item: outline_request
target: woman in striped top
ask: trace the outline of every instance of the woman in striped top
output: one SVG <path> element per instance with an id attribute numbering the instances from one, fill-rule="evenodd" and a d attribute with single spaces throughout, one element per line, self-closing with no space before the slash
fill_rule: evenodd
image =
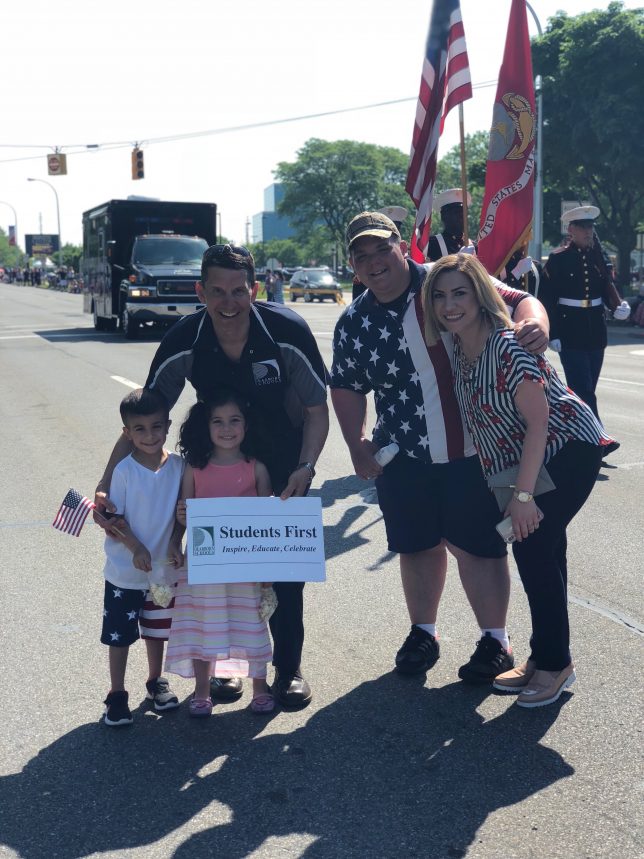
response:
<path id="1" fill-rule="evenodd" d="M 471 255 L 459 254 L 444 257 L 433 266 L 423 286 L 426 341 L 431 346 L 448 332 L 454 335 L 453 363 L 455 388 L 463 416 L 472 435 L 486 478 L 518 465 L 515 492 L 503 515 L 511 517 L 514 535 L 513 552 L 530 606 L 532 623 L 531 654 L 524 664 L 495 678 L 494 687 L 502 691 L 519 693 L 518 704 L 523 707 L 536 707 L 555 702 L 563 690 L 574 682 L 575 674 L 569 648 L 567 593 L 566 527 L 588 498 L 598 474 L 603 448 L 611 442 L 589 407 L 565 387 L 543 355 L 532 356 L 518 345 L 508 313 L 483 266 Z M 544 462 L 556 488 L 538 497 L 538 508 L 533 496 L 537 477 Z"/>

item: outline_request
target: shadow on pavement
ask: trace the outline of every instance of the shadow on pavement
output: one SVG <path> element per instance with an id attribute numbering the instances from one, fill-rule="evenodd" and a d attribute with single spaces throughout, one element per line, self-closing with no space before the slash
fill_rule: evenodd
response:
<path id="1" fill-rule="evenodd" d="M 525 712 L 514 706 L 511 697 L 504 714 L 485 723 L 476 708 L 490 691 L 454 683 L 441 688 L 424 688 L 424 677 L 408 680 L 388 675 L 362 684 L 311 716 L 308 723 L 290 733 L 259 735 L 266 723 L 248 713 L 217 707 L 213 717 L 201 724 L 187 718 L 185 709 L 157 718 L 139 713 L 133 728 L 117 730 L 94 724 L 81 726 L 43 750 L 20 773 L 0 779 L 2 841 L 27 859 L 71 859 L 105 851 L 121 851 L 153 844 L 200 814 L 200 831 L 188 837 L 172 855 L 179 859 L 217 856 L 238 859 L 259 848 L 269 837 L 307 834 L 314 839 L 302 855 L 309 859 L 422 857 L 426 859 L 463 858 L 485 819 L 499 808 L 514 805 L 574 772 L 558 753 L 539 743 L 556 718 L 567 696 L 551 707 Z M 289 715 L 279 717 L 280 726 L 288 723 Z"/>
<path id="2" fill-rule="evenodd" d="M 319 490 L 314 490 L 309 494 L 321 497 L 323 508 L 332 508 L 337 502 L 356 496 L 356 503 L 344 510 L 339 521 L 334 525 L 324 525 L 325 543 L 325 555 L 327 560 L 358 548 L 371 542 L 371 533 L 373 528 L 382 528 L 382 515 L 378 514 L 377 519 L 366 522 L 362 527 L 355 529 L 355 522 L 372 506 L 377 505 L 377 494 L 374 484 L 363 480 L 354 475 L 349 475 L 338 478 L 325 480 Z M 368 569 L 374 570 L 394 557 L 394 553 L 387 553 Z"/>
<path id="3" fill-rule="evenodd" d="M 150 328 L 141 333 L 134 340 L 128 340 L 120 334 L 119 330 L 111 331 L 98 331 L 93 328 L 84 327 L 68 328 L 59 329 L 35 330 L 33 333 L 51 342 L 113 342 L 117 340 L 124 345 L 140 342 L 160 342 L 165 331 Z"/>

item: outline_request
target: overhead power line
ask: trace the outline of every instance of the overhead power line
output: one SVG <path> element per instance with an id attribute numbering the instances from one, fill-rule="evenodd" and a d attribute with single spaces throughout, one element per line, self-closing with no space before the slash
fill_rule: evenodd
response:
<path id="1" fill-rule="evenodd" d="M 0 144 L 0 148 L 39 149 L 46 149 L 52 152 L 64 152 L 68 154 L 84 154 L 101 151 L 137 146 L 146 146 L 255 129 L 349 113 L 365 110 L 371 110 L 416 101 L 417 97 L 404 98 L 321 112 L 220 128 L 142 139 L 135 141 L 115 141 L 98 144 L 68 144 L 56 146 L 49 146 L 41 144 Z M 40 159 L 42 155 L 30 155 L 0 160 L 1 164 Z M 474 90 L 496 85 L 496 79 L 472 85 Z"/>

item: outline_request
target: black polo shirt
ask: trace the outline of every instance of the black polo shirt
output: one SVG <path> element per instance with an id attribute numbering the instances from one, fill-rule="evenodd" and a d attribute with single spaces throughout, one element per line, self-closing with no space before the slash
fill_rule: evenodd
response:
<path id="1" fill-rule="evenodd" d="M 162 339 L 151 366 L 145 386 L 163 393 L 172 408 L 183 390 L 186 380 L 190 382 L 200 398 L 207 398 L 223 387 L 234 389 L 247 399 L 260 423 L 259 431 L 260 443 L 255 455 L 267 465 L 276 492 L 281 491 L 299 460 L 302 440 L 302 427 L 305 408 L 323 404 L 326 400 L 326 369 L 313 335 L 305 321 L 287 307 L 261 302 L 251 304 L 249 336 L 239 361 L 232 361 L 219 345 L 211 320 L 205 308 L 181 319 Z"/>

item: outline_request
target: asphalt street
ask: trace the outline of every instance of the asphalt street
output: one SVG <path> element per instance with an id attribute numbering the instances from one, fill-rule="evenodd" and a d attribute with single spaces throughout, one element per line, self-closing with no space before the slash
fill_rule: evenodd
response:
<path id="1" fill-rule="evenodd" d="M 90 857 L 308 859 L 635 859 L 642 856 L 641 749 L 644 611 L 642 592 L 644 436 L 644 330 L 613 326 L 597 398 L 605 426 L 623 445 L 603 466 L 595 493 L 569 529 L 570 613 L 578 683 L 554 705 L 530 712 L 515 707 L 513 698 L 462 685 L 456 674 L 480 636 L 451 561 L 439 619 L 441 658 L 428 675 L 406 680 L 392 673 L 394 655 L 409 629 L 395 556 L 389 554 L 373 485 L 355 477 L 335 418 L 313 487 L 324 503 L 327 583 L 306 586 L 305 670 L 315 696 L 307 710 L 259 718 L 248 711 L 249 688 L 237 704 L 217 705 L 211 720 L 188 719 L 189 680 L 171 679 L 183 703 L 181 709 L 157 716 L 144 702 L 146 671 L 144 648 L 133 647 L 127 677 L 136 724 L 120 731 L 104 727 L 100 719 L 108 683 L 106 652 L 99 641 L 103 583 L 101 530 L 89 521 L 78 539 L 59 533 L 50 523 L 70 486 L 90 496 L 120 429 L 118 404 L 131 385 L 142 384 L 159 339 L 154 333 L 129 343 L 116 334 L 95 332 L 78 295 L 0 284 L 0 410 L 3 439 L 0 474 L 0 647 L 4 693 L 0 766 L 0 856 L 51 859 Z M 307 319 L 329 363 L 337 305 L 296 303 L 293 308 Z M 514 574 L 509 626 L 517 658 L 525 658 L 529 625 L 526 599 Z M 194 397 L 188 388 L 173 411 L 173 434 Z"/>

